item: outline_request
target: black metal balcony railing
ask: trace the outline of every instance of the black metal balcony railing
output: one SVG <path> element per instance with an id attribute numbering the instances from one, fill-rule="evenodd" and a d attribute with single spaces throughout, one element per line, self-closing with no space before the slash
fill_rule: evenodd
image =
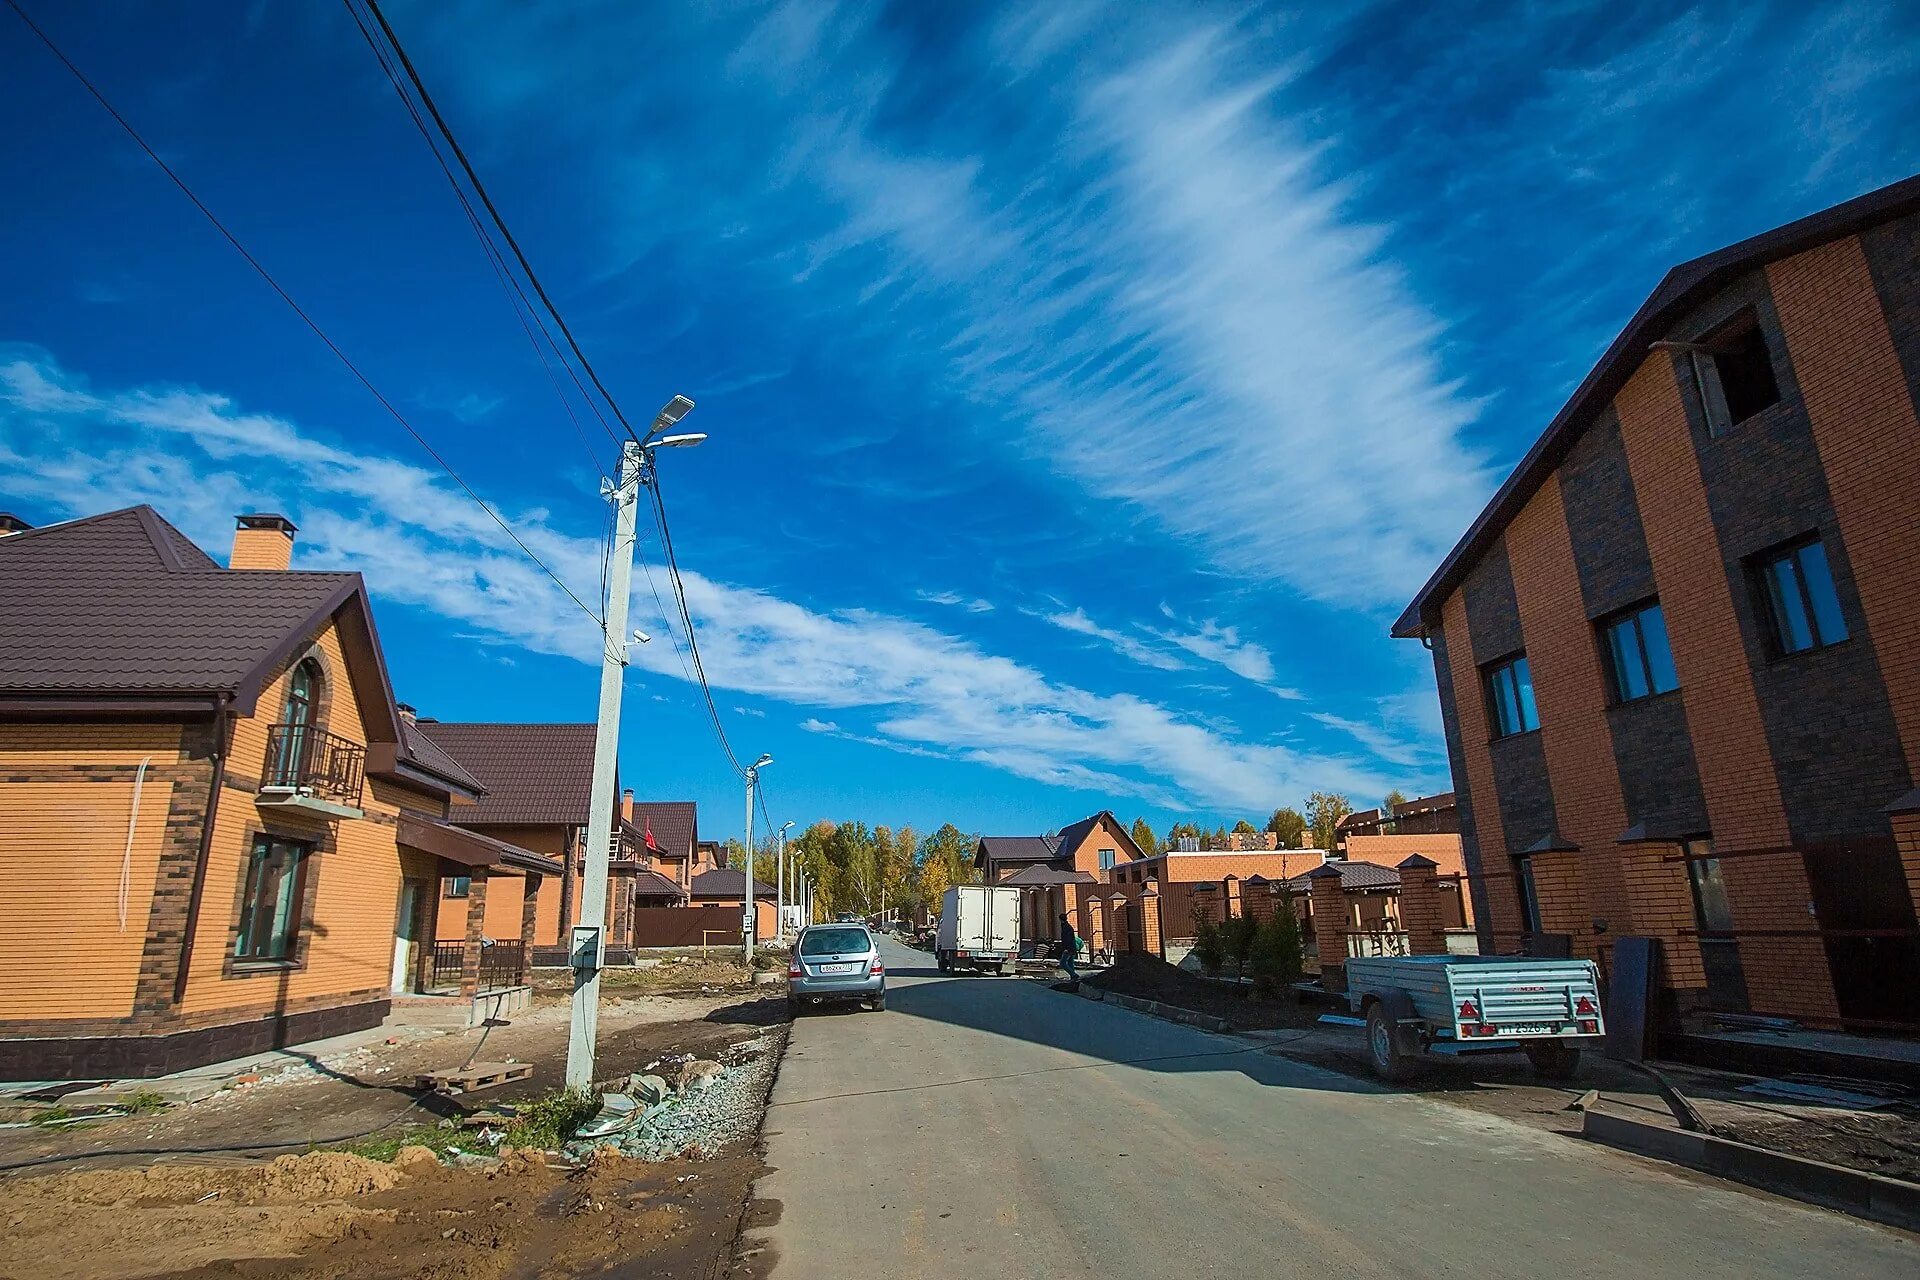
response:
<path id="1" fill-rule="evenodd" d="M 365 748 L 348 739 L 307 724 L 278 724 L 270 726 L 264 787 L 291 790 L 358 808 L 363 794 Z"/>

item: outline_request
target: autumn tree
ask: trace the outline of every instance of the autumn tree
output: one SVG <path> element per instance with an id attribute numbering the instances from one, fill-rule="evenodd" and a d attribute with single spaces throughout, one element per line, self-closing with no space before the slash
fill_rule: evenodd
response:
<path id="1" fill-rule="evenodd" d="M 1162 851 L 1159 842 L 1152 829 L 1145 819 L 1141 817 L 1135 819 L 1130 832 L 1131 837 L 1144 856 L 1153 857 Z"/>
<path id="2" fill-rule="evenodd" d="M 1284 848 L 1294 848 L 1299 847 L 1307 829 L 1307 822 L 1300 812 L 1290 807 L 1283 807 L 1275 810 L 1266 826 L 1266 830 L 1276 833 L 1279 845 Z"/>
<path id="3" fill-rule="evenodd" d="M 1334 849 L 1336 829 L 1341 820 L 1353 813 L 1353 807 L 1347 797 L 1338 793 L 1315 792 L 1307 798 L 1305 809 L 1306 820 L 1313 833 L 1314 847 L 1331 853 Z"/>
<path id="4" fill-rule="evenodd" d="M 1247 819 L 1242 819 L 1237 821 L 1232 830 L 1232 834 L 1257 834 L 1257 830 Z"/>
<path id="5" fill-rule="evenodd" d="M 1396 788 L 1389 791 L 1383 801 L 1383 816 L 1390 818 L 1398 807 L 1407 803 L 1408 799 L 1401 791 Z"/>

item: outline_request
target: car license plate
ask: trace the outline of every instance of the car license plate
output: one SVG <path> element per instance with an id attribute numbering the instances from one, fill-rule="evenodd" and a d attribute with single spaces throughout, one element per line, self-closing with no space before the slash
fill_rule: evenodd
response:
<path id="1" fill-rule="evenodd" d="M 1500 1029 L 1503 1034 L 1515 1036 L 1546 1036 L 1558 1034 L 1559 1029 L 1558 1024 L 1538 1023 L 1505 1025 Z"/>
<path id="2" fill-rule="evenodd" d="M 820 966 L 820 972 L 824 975 L 845 975 L 857 972 L 861 966 L 857 963 L 830 963 Z"/>

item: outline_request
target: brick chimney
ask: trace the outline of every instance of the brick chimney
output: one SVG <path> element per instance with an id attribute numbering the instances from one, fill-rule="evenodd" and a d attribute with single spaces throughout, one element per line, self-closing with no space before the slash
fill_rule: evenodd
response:
<path id="1" fill-rule="evenodd" d="M 17 516 L 9 512 L 0 512 L 0 538 L 30 530 L 32 526 Z"/>
<path id="2" fill-rule="evenodd" d="M 633 821 L 635 801 L 633 789 L 623 789 L 621 800 L 621 814 L 623 819 L 629 823 Z"/>
<path id="3" fill-rule="evenodd" d="M 285 517 L 277 513 L 252 513 L 239 516 L 228 568 L 235 570 L 271 570 L 286 571 L 289 567 L 296 526 Z"/>
<path id="4" fill-rule="evenodd" d="M 417 723 L 417 711 L 412 705 L 401 702 L 397 702 L 395 706 L 400 719 L 405 724 L 410 726 Z"/>

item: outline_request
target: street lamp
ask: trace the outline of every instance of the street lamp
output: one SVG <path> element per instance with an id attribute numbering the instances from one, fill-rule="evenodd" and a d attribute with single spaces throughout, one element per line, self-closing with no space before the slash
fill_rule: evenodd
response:
<path id="1" fill-rule="evenodd" d="M 743 945 L 745 961 L 751 968 L 757 932 L 757 904 L 755 892 L 753 828 L 754 824 L 754 791 L 757 784 L 759 770 L 773 762 L 771 755 L 763 754 L 745 772 L 746 826 L 746 866 L 744 870 L 743 895 L 744 904 Z"/>
<path id="2" fill-rule="evenodd" d="M 787 872 L 784 851 L 786 840 L 786 832 L 795 824 L 791 819 L 778 829 L 778 848 L 776 873 L 776 927 L 775 942 L 783 942 L 786 934 L 785 921 L 785 909 L 787 897 Z"/>
<path id="3" fill-rule="evenodd" d="M 659 438 L 695 407 L 690 399 L 678 394 L 659 412 L 647 437 L 622 442 L 617 481 L 608 481 L 601 493 L 615 507 L 615 535 L 610 553 L 607 604 L 603 628 L 602 665 L 588 815 L 584 870 L 577 923 L 570 921 L 569 956 L 574 976 L 565 1082 L 570 1089 L 589 1090 L 593 1083 L 600 977 L 604 964 L 609 860 L 612 834 L 619 720 L 628 648 L 628 614 L 636 536 L 638 491 L 652 481 L 653 451 L 658 446 L 679 447 L 698 443 L 705 436 L 695 433 Z M 647 643 L 644 632 L 633 632 L 633 641 Z"/>

